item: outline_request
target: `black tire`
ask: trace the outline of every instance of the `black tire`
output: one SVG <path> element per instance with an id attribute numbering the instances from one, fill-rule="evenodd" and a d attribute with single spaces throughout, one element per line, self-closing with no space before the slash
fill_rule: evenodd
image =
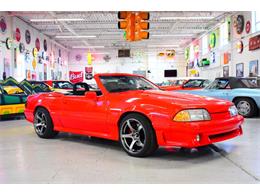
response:
<path id="1" fill-rule="evenodd" d="M 53 130 L 53 123 L 49 113 L 46 109 L 42 108 L 38 108 L 35 112 L 34 117 L 34 127 L 36 134 L 41 138 L 46 138 L 44 139 L 53 138 L 60 132 Z"/>
<path id="2" fill-rule="evenodd" d="M 255 103 L 252 99 L 248 98 L 244 97 L 246 98 L 238 98 L 234 100 L 234 103 L 238 110 L 238 113 L 244 117 L 249 118 L 250 118 L 257 115 L 258 111 L 257 105 Z"/>
<path id="3" fill-rule="evenodd" d="M 152 155 L 156 150 L 158 147 L 155 132 L 149 120 L 145 117 L 141 115 L 136 113 L 131 113 L 133 114 L 129 114 L 122 119 L 119 126 L 119 140 L 121 145 L 127 154 L 134 157 L 144 157 Z M 131 149 L 131 146 L 134 141 L 134 143 Z M 129 122 L 131 127 L 130 129 L 129 125 Z"/>

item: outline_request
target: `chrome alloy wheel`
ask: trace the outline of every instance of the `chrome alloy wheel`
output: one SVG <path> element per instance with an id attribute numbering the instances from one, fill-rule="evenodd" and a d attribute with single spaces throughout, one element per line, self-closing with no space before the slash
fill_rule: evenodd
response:
<path id="1" fill-rule="evenodd" d="M 47 120 L 45 114 L 42 112 L 40 112 L 38 111 L 35 116 L 34 123 L 34 125 L 35 131 L 38 133 L 36 134 L 43 135 L 47 128 Z"/>
<path id="2" fill-rule="evenodd" d="M 239 101 L 237 105 L 238 113 L 244 116 L 248 115 L 249 114 L 251 110 L 251 106 L 250 106 L 249 102 L 245 101 Z"/>
<path id="3" fill-rule="evenodd" d="M 143 149 L 146 141 L 146 137 L 144 128 L 142 124 L 138 120 L 131 118 L 130 118 L 123 123 L 122 128 L 120 134 L 121 132 L 120 138 L 121 136 L 121 141 L 124 147 L 128 152 L 133 153 L 137 153 Z"/>

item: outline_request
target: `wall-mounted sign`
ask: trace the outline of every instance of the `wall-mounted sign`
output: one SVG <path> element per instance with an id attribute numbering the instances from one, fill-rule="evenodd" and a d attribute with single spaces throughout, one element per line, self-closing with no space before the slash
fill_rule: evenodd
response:
<path id="1" fill-rule="evenodd" d="M 92 75 L 93 69 L 93 67 L 91 66 L 87 66 L 89 67 L 85 67 L 85 77 L 87 80 L 91 80 L 93 77 L 93 73 Z"/>
<path id="2" fill-rule="evenodd" d="M 33 47 L 32 53 L 34 58 L 37 57 L 38 53 L 38 49 L 35 47 L 34 49 Z"/>
<path id="3" fill-rule="evenodd" d="M 216 53 L 215 52 L 211 52 L 210 55 L 210 61 L 213 65 L 216 61 Z"/>
<path id="4" fill-rule="evenodd" d="M 234 26 L 236 29 L 237 34 L 242 34 L 244 27 L 244 16 L 243 15 L 239 15 L 235 18 L 234 22 Z"/>
<path id="5" fill-rule="evenodd" d="M 176 51 L 175 53 L 175 50 L 166 50 L 166 55 L 168 59 L 173 59 L 175 55 Z"/>
<path id="6" fill-rule="evenodd" d="M 229 52 L 225 52 L 223 56 L 223 64 L 228 64 L 230 60 L 230 53 Z"/>
<path id="7" fill-rule="evenodd" d="M 21 36 L 20 29 L 18 28 L 16 28 L 15 34 L 15 38 L 18 43 L 21 39 Z"/>
<path id="8" fill-rule="evenodd" d="M 243 43 L 242 41 L 238 41 L 236 44 L 236 49 L 238 53 L 242 53 L 243 51 L 243 46 L 244 48 Z"/>
<path id="9" fill-rule="evenodd" d="M 6 48 L 9 49 L 12 47 L 12 39 L 8 38 L 6 40 Z"/>
<path id="10" fill-rule="evenodd" d="M 7 26 L 6 21 L 4 17 L 0 17 L 0 29 L 1 33 L 5 33 L 7 29 Z"/>
<path id="11" fill-rule="evenodd" d="M 246 32 L 247 34 L 250 33 L 251 29 L 251 23 L 252 22 L 248 21 L 246 23 Z"/>
<path id="12" fill-rule="evenodd" d="M 260 33 L 259 35 L 252 37 L 249 39 L 249 51 L 252 51 L 260 48 Z"/>
<path id="13" fill-rule="evenodd" d="M 188 60 L 189 58 L 189 53 L 190 49 L 188 48 L 186 48 L 185 51 L 185 59 Z"/>
<path id="14" fill-rule="evenodd" d="M 210 60 L 206 58 L 203 58 L 201 61 L 199 68 L 200 67 L 209 66 L 210 64 Z"/>
<path id="15" fill-rule="evenodd" d="M 44 38 L 43 45 L 44 51 L 47 52 L 48 48 L 47 44 L 47 40 L 45 39 Z"/>
<path id="16" fill-rule="evenodd" d="M 69 79 L 72 83 L 83 82 L 84 77 L 83 79 L 83 73 L 84 75 L 83 71 L 69 71 Z"/>
<path id="17" fill-rule="evenodd" d="M 216 34 L 214 32 L 210 34 L 210 43 L 209 44 L 211 49 L 215 47 L 216 45 Z"/>
<path id="18" fill-rule="evenodd" d="M 26 30 L 25 33 L 25 39 L 27 44 L 30 44 L 31 40 L 31 36 L 29 30 Z"/>
<path id="19" fill-rule="evenodd" d="M 37 61 L 35 57 L 32 61 L 32 66 L 35 71 L 37 65 Z"/>
<path id="20" fill-rule="evenodd" d="M 39 52 L 40 50 L 40 42 L 39 38 L 36 38 L 35 42 L 35 46 L 38 50 Z"/>
<path id="21" fill-rule="evenodd" d="M 25 47 L 23 43 L 20 43 L 19 45 L 19 49 L 20 53 L 24 53 L 25 49 Z"/>

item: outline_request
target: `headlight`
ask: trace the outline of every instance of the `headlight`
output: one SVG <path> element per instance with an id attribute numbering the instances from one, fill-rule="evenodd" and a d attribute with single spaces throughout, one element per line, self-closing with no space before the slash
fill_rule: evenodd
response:
<path id="1" fill-rule="evenodd" d="M 211 120 L 210 116 L 207 110 L 203 109 L 186 109 L 188 110 L 183 110 L 177 113 L 174 118 L 173 120 L 175 121 L 182 122 L 198 121 L 202 121 Z"/>
<path id="2" fill-rule="evenodd" d="M 229 110 L 231 117 L 236 116 L 238 115 L 238 111 L 235 105 L 234 105 L 230 107 L 229 106 Z"/>

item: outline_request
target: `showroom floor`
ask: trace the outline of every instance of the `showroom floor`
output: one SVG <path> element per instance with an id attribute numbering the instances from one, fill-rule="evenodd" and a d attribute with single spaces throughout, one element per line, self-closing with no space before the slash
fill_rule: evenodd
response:
<path id="1" fill-rule="evenodd" d="M 0 121 L 0 183 L 260 183 L 260 121 L 258 117 L 254 119 L 246 119 L 244 126 L 244 136 L 235 139 L 217 144 L 200 151 L 183 152 L 176 149 L 169 150 L 161 149 L 156 152 L 154 156 L 146 158 L 135 158 L 127 156 L 116 142 L 61 133 L 56 139 L 39 139 L 34 132 L 32 125 L 24 120 L 16 120 Z"/>

